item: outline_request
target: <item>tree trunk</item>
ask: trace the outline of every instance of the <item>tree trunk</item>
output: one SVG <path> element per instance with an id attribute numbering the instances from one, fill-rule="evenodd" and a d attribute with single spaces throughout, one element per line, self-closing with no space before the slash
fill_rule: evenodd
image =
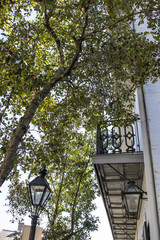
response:
<path id="1" fill-rule="evenodd" d="M 36 93 L 34 98 L 31 102 L 24 115 L 19 121 L 17 128 L 13 130 L 13 132 L 7 147 L 5 157 L 3 162 L 1 166 L 0 177 L 0 186 L 2 186 L 2 185 L 7 178 L 12 169 L 13 169 L 16 156 L 16 153 L 19 145 L 22 139 L 22 138 L 29 128 L 30 123 L 36 111 L 40 104 L 48 94 L 58 81 L 62 80 L 64 76 L 63 75 L 59 75 L 61 76 L 55 78 L 52 82 L 48 83 L 40 92 Z"/>

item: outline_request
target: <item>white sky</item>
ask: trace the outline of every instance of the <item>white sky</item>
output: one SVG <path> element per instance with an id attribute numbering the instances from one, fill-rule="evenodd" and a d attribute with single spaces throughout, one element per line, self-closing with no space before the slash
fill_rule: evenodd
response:
<path id="1" fill-rule="evenodd" d="M 100 217 L 100 219 L 99 230 L 94 232 L 91 234 L 92 240 L 113 240 L 106 212 L 101 198 L 102 197 L 96 199 L 97 210 L 96 208 L 95 212 L 95 215 Z M 2 229 L 13 230 L 17 230 L 18 228 L 18 224 L 16 223 L 11 223 L 10 220 L 12 219 L 11 215 L 10 215 L 6 212 L 8 208 L 5 205 L 7 193 L 7 182 L 5 182 L 1 188 L 0 199 L 0 232 Z M 26 217 L 24 222 L 26 225 L 30 225 L 31 221 L 32 220 L 28 217 Z M 42 219 L 41 226 L 43 227 L 44 223 L 45 224 Z"/>

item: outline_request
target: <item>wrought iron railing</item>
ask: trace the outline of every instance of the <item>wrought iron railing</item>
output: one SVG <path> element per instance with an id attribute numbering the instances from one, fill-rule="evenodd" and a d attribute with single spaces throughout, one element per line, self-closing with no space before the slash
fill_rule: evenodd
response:
<path id="1" fill-rule="evenodd" d="M 109 121 L 98 124 L 97 129 L 97 154 L 119 153 L 125 152 L 130 153 L 131 153 L 143 151 L 140 147 L 140 139 L 138 127 L 139 124 L 138 121 L 133 121 L 135 122 L 131 125 L 121 126 L 116 126 L 116 122 L 117 124 L 119 122 L 114 120 L 110 121 Z"/>

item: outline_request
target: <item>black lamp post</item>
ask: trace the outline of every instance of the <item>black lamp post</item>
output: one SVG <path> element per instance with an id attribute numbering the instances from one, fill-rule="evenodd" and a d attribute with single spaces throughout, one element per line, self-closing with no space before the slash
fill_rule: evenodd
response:
<path id="1" fill-rule="evenodd" d="M 31 222 L 31 226 L 29 240 L 34 240 L 35 236 L 36 227 L 37 223 L 37 220 L 39 216 L 40 209 L 42 209 L 46 203 L 48 199 L 51 194 L 51 190 L 47 181 L 45 178 L 45 176 L 47 173 L 46 169 L 44 167 L 44 170 L 39 172 L 40 175 L 33 180 L 29 183 L 29 193 L 32 205 L 33 205 L 34 212 L 31 216 L 32 220 Z"/>
<path id="2" fill-rule="evenodd" d="M 132 218 L 138 218 L 139 211 L 141 199 L 142 197 L 142 191 L 136 186 L 134 181 L 130 181 L 127 186 L 123 192 L 123 196 L 124 202 L 126 209 L 127 215 Z"/>

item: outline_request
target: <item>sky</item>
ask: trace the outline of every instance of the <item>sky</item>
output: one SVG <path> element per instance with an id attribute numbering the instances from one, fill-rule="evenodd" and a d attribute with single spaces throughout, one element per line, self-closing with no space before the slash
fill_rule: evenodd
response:
<path id="1" fill-rule="evenodd" d="M 109 224 L 106 212 L 104 207 L 103 202 L 101 197 L 100 197 L 96 199 L 96 202 L 97 208 L 94 212 L 94 214 L 100 218 L 100 222 L 98 231 L 91 233 L 91 236 L 92 240 L 113 240 L 112 235 Z M 5 206 L 8 188 L 7 186 L 8 184 L 6 181 L 1 188 L 0 199 L 0 232 L 2 229 L 11 230 L 15 230 L 15 232 L 18 228 L 18 223 L 11 223 L 10 221 L 12 218 L 12 216 L 8 213 L 7 212 L 8 207 Z M 27 216 L 25 219 L 24 224 L 26 225 L 30 225 L 31 221 L 31 219 Z M 42 221 L 40 225 L 42 227 L 44 227 L 45 223 L 42 218 Z"/>

